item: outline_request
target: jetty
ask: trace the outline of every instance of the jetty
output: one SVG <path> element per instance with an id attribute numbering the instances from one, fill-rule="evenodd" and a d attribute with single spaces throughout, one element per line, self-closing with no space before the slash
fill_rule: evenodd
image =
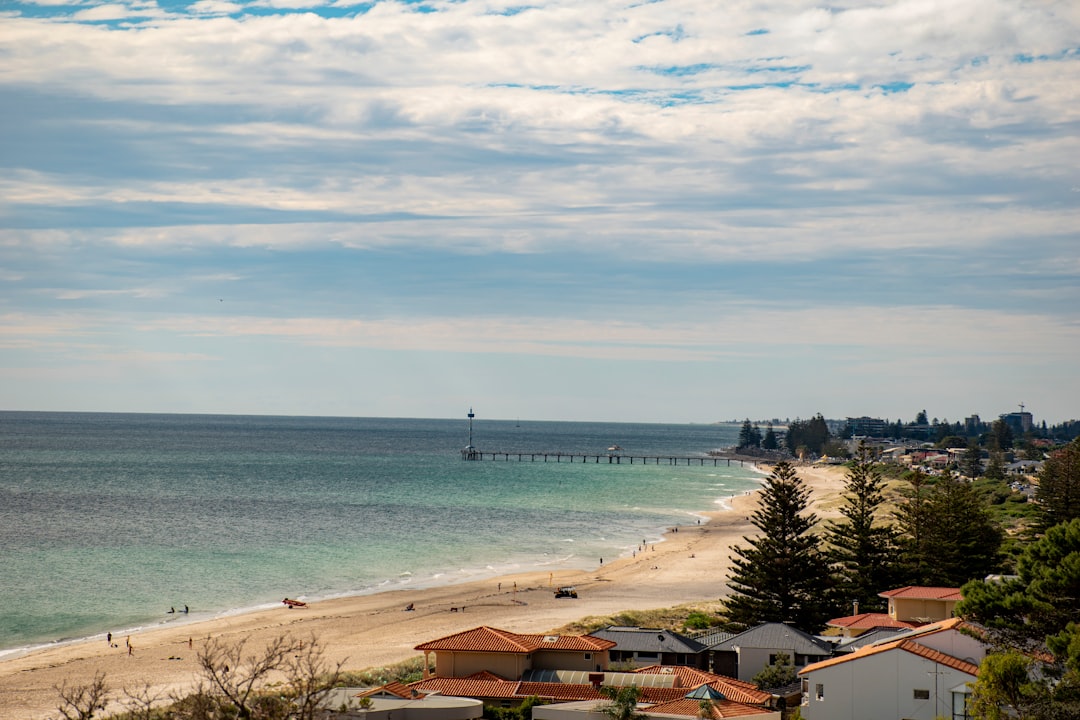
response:
<path id="1" fill-rule="evenodd" d="M 730 466 L 735 463 L 742 467 L 746 461 L 741 459 L 712 455 L 692 456 L 638 455 L 618 453 L 542 452 L 512 451 L 487 451 L 478 449 L 470 445 L 461 451 L 462 460 L 474 461 L 557 462 L 607 464 L 633 464 L 718 466 Z"/>

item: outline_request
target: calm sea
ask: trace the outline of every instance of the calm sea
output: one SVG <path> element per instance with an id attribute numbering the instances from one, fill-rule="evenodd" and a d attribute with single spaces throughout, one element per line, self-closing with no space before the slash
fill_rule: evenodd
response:
<path id="1" fill-rule="evenodd" d="M 0 412 L 0 656 L 18 648 L 261 607 L 287 596 L 311 599 L 438 584 L 542 568 L 584 568 L 625 553 L 673 524 L 694 522 L 693 514 L 717 508 L 722 499 L 757 485 L 752 468 L 500 461 L 463 462 L 459 450 L 468 443 L 468 420 L 450 420 Z M 700 455 L 735 443 L 738 425 L 667 425 L 476 420 L 473 443 L 481 449 L 602 453 L 616 443 L 628 454 Z M 189 616 L 165 614 L 188 605 Z"/>

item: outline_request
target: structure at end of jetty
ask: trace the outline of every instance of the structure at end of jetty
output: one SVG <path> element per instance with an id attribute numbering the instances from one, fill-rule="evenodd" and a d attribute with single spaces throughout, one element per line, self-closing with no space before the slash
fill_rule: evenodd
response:
<path id="1" fill-rule="evenodd" d="M 478 460 L 483 458 L 473 444 L 473 419 L 475 415 L 471 406 L 467 416 L 469 420 L 469 441 L 467 446 L 461 450 L 461 455 L 463 460 Z"/>

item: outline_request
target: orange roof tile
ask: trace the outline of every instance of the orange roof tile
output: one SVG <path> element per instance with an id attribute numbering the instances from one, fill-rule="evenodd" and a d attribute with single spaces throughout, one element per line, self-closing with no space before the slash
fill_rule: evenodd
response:
<path id="1" fill-rule="evenodd" d="M 485 626 L 476 628 L 427 642 L 415 647 L 417 651 L 500 652 L 521 654 L 543 649 L 590 652 L 607 650 L 615 646 L 615 642 L 588 635 L 580 636 L 568 635 L 520 634 Z"/>
<path id="2" fill-rule="evenodd" d="M 367 697 L 383 693 L 391 694 L 406 699 L 410 699 L 413 695 L 411 689 L 406 685 L 398 681 L 394 681 L 382 686 L 365 690 L 356 694 L 356 697 Z"/>
<path id="3" fill-rule="evenodd" d="M 437 692 L 443 695 L 449 696 L 479 698 L 512 698 L 519 697 L 518 689 L 519 683 L 515 681 L 495 680 L 476 680 L 468 678 L 431 678 L 410 684 L 410 688 L 414 688 L 421 692 L 428 693 Z"/>
<path id="4" fill-rule="evenodd" d="M 666 666 L 656 665 L 638 669 L 637 674 L 672 674 L 678 678 L 678 688 L 684 695 L 688 689 L 693 689 L 706 684 L 722 693 L 727 698 L 738 702 L 754 704 L 768 702 L 771 697 L 769 693 L 759 690 L 755 684 L 737 679 L 683 666 Z"/>
<path id="5" fill-rule="evenodd" d="M 905 587 L 880 593 L 878 597 L 908 599 L 921 599 L 954 600 L 958 601 L 962 599 L 961 588 L 932 587 L 918 586 L 907 586 Z"/>
<path id="6" fill-rule="evenodd" d="M 718 719 L 738 717 L 743 717 L 776 712 L 768 708 L 723 700 L 725 701 L 713 701 L 713 717 Z M 652 706 L 646 709 L 646 713 L 651 713 L 699 717 L 701 707 L 700 700 L 684 698 L 677 700 Z"/>
<path id="7" fill-rule="evenodd" d="M 893 628 L 913 628 L 918 627 L 920 623 L 909 622 L 896 620 L 886 613 L 859 613 L 861 614 L 831 619 L 826 624 L 831 627 L 858 629 L 869 629 L 878 627 Z"/>
<path id="8" fill-rule="evenodd" d="M 898 649 L 913 653 L 970 674 L 977 674 L 977 666 L 931 649 L 917 642 L 918 638 L 957 628 L 961 626 L 972 627 L 959 618 L 953 618 L 941 622 L 925 626 L 894 640 L 865 646 L 850 654 L 833 658 L 808 665 L 799 671 L 799 675 L 827 667 Z"/>

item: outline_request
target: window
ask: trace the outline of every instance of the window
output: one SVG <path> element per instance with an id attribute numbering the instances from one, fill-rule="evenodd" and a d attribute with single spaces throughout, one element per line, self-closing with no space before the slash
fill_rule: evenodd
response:
<path id="1" fill-rule="evenodd" d="M 584 653 L 584 660 L 589 661 L 593 658 L 591 653 Z"/>
<path id="2" fill-rule="evenodd" d="M 815 696 L 817 700 L 823 700 L 824 696 L 824 688 L 823 684 L 819 683 L 815 685 Z"/>
<path id="3" fill-rule="evenodd" d="M 914 689 L 914 700 L 929 700 L 930 696 L 930 691 L 927 689 Z"/>

